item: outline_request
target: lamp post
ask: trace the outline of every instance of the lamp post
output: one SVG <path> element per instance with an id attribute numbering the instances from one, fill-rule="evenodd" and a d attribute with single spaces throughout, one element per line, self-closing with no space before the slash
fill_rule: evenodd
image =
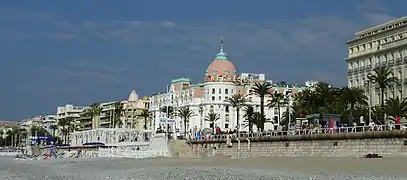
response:
<path id="1" fill-rule="evenodd" d="M 203 130 L 203 126 L 202 128 L 203 124 L 203 106 L 201 105 L 199 106 L 200 120 L 200 130 Z"/>
<path id="2" fill-rule="evenodd" d="M 291 122 L 291 112 L 290 114 L 291 110 L 291 96 L 292 90 L 290 89 L 289 88 L 286 92 L 288 103 L 288 124 L 292 123 Z"/>
<path id="3" fill-rule="evenodd" d="M 364 83 L 365 83 L 365 87 L 366 85 L 368 89 L 369 99 L 369 116 L 368 123 L 369 125 L 372 118 L 371 110 L 372 106 L 372 93 L 371 84 L 372 84 L 376 82 L 372 79 L 372 74 L 370 73 L 368 73 L 367 78 Z"/>

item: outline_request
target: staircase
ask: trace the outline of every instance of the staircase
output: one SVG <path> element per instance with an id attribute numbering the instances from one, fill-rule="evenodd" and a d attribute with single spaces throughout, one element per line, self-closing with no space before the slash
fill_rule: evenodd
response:
<path id="1" fill-rule="evenodd" d="M 184 158 L 198 158 L 199 156 L 194 154 L 192 147 L 189 146 L 185 140 L 171 140 L 169 143 L 169 145 L 173 154 L 173 157 Z"/>

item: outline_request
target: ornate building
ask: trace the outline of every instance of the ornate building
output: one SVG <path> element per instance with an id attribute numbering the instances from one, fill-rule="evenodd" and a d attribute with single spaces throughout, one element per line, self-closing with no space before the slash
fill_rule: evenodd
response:
<path id="1" fill-rule="evenodd" d="M 119 119 L 120 121 L 120 128 L 143 129 L 144 127 L 144 119 L 141 117 L 139 115 L 142 109 L 148 109 L 150 101 L 149 97 L 139 98 L 135 90 L 133 90 L 130 94 L 127 100 L 106 102 L 100 103 L 101 111 L 100 117 L 94 118 L 90 117 L 86 112 L 87 106 L 80 109 L 74 117 L 80 128 L 79 131 L 83 131 L 88 130 L 102 128 L 113 128 L 113 122 L 116 118 L 114 114 L 116 107 L 115 106 L 116 102 L 120 102 L 121 108 L 120 106 L 121 111 Z M 151 124 L 147 124 L 147 128 L 151 126 Z"/>
<path id="2" fill-rule="evenodd" d="M 166 93 L 160 93 L 152 96 L 151 101 L 150 110 L 153 116 L 154 122 L 153 128 L 157 130 L 165 126 L 167 117 L 165 112 L 161 109 L 165 107 L 173 107 L 175 110 L 184 107 L 188 107 L 193 111 L 194 115 L 185 128 L 180 117 L 175 116 L 170 118 L 175 123 L 174 127 L 181 132 L 187 131 L 192 132 L 199 129 L 210 128 L 210 123 L 204 120 L 206 115 L 211 112 L 219 113 L 221 119 L 216 121 L 214 126 L 226 130 L 232 130 L 237 128 L 236 117 L 236 112 L 234 108 L 229 106 L 226 100 L 232 95 L 238 93 L 246 96 L 249 104 L 254 106 L 255 110 L 259 110 L 260 98 L 252 93 L 251 89 L 256 82 L 262 82 L 266 81 L 264 74 L 242 73 L 241 75 L 237 75 L 236 67 L 229 59 L 223 48 L 223 42 L 222 40 L 220 51 L 215 57 L 206 70 L 203 83 L 195 84 L 191 84 L 189 78 L 181 78 L 173 80 Z M 304 86 L 295 86 L 284 84 L 275 84 L 273 90 L 283 94 L 290 89 L 293 95 L 306 87 Z M 279 113 L 277 108 L 265 108 L 266 118 L 273 119 L 285 111 L 286 107 L 283 107 Z M 244 113 L 241 109 L 240 117 L 241 127 L 238 128 L 242 131 L 248 130 L 247 125 L 244 121 Z M 274 129 L 277 122 L 272 122 L 265 125 L 266 130 Z"/>
<path id="3" fill-rule="evenodd" d="M 403 98 L 407 97 L 407 17 L 403 17 L 398 19 L 355 33 L 355 38 L 347 42 L 348 48 L 348 56 L 345 60 L 348 66 L 348 87 L 358 87 L 364 89 L 370 100 L 370 105 L 376 105 L 380 103 L 380 91 L 374 82 L 370 82 L 368 76 L 373 73 L 374 67 L 385 66 L 391 68 L 395 77 L 399 78 L 400 83 L 386 91 L 384 98 L 386 99 L 393 96 L 403 97 Z"/>

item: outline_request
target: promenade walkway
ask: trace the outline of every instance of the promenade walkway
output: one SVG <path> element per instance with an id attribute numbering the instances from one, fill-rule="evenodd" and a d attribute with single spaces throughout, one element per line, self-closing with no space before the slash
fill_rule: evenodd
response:
<path id="1" fill-rule="evenodd" d="M 173 154 L 174 157 L 183 158 L 197 158 L 200 156 L 195 155 L 190 145 L 188 145 L 186 140 L 171 140 L 169 143 L 169 145 Z"/>

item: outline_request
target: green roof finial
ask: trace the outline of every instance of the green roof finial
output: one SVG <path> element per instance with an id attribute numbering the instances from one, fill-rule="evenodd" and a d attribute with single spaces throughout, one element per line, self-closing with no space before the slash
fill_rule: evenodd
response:
<path id="1" fill-rule="evenodd" d="M 224 53 L 224 48 L 223 50 L 224 45 L 223 41 L 223 37 L 221 37 L 221 41 L 220 46 L 221 46 L 220 51 L 216 56 L 215 59 L 218 60 L 227 60 L 227 55 L 228 54 Z"/>

